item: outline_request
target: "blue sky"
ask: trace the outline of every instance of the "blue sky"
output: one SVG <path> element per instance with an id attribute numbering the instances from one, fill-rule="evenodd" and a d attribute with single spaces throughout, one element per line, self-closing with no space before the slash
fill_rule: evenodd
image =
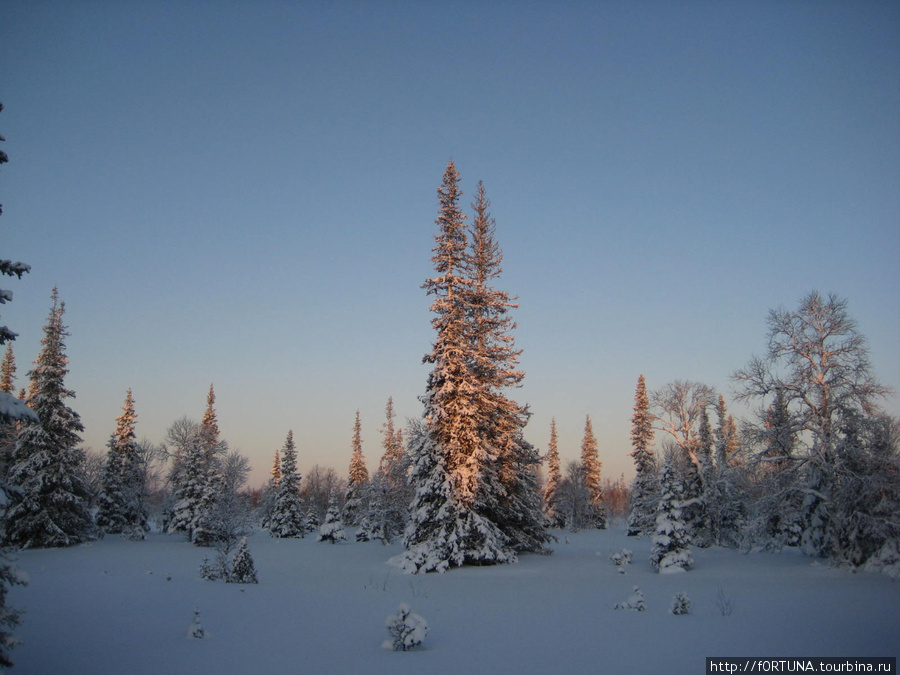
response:
<path id="1" fill-rule="evenodd" d="M 400 418 L 418 416 L 428 370 L 420 361 L 433 339 L 422 282 L 429 276 L 439 180 L 450 157 L 457 163 L 468 206 L 479 178 L 485 182 L 505 259 L 501 286 L 520 297 L 517 338 L 527 379 L 515 398 L 532 406 L 529 439 L 545 449 L 551 417 L 557 417 L 563 459 L 577 458 L 585 414 L 591 414 L 607 476 L 631 471 L 628 434 L 636 378 L 643 372 L 651 389 L 680 377 L 715 385 L 730 399 L 729 374 L 765 349 L 766 313 L 781 304 L 793 308 L 810 289 L 847 296 L 881 381 L 900 387 L 900 4 L 889 2 L 412 3 L 414 2 L 8 2 L 0 10 L 0 128 L 10 160 L 0 174 L 2 256 L 31 263 L 31 275 L 5 283 L 16 299 L 2 309 L 2 321 L 21 334 L 15 345 L 21 385 L 38 349 L 53 284 L 67 305 L 69 376 L 89 447 L 103 449 L 130 386 L 137 404 L 138 435 L 158 442 L 176 417 L 201 417 L 208 385 L 214 382 L 222 436 L 250 457 L 261 483 L 274 453 L 293 428 L 303 471 L 316 462 L 346 471 L 355 411 L 360 409 L 369 466 L 377 464 L 384 403 L 392 395 Z M 900 415 L 897 396 L 886 407 Z"/>

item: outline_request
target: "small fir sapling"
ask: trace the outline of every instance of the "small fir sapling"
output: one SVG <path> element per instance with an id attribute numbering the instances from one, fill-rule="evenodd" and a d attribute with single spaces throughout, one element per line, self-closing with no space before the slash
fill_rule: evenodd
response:
<path id="1" fill-rule="evenodd" d="M 692 604 L 685 592 L 678 592 L 673 598 L 670 612 L 675 615 L 686 615 L 691 613 L 692 608 Z"/>
<path id="2" fill-rule="evenodd" d="M 609 556 L 609 559 L 616 565 L 617 569 L 620 574 L 625 574 L 628 565 L 632 562 L 633 554 L 631 550 L 627 549 L 622 549 L 614 553 Z"/>
<path id="3" fill-rule="evenodd" d="M 254 562 L 247 545 L 245 536 L 241 541 L 237 551 L 234 557 L 231 573 L 228 579 L 231 583 L 245 584 L 250 583 L 258 583 Z"/>
<path id="4" fill-rule="evenodd" d="M 202 561 L 199 570 L 201 578 L 205 580 L 216 580 L 222 577 L 221 565 L 216 565 L 212 564 L 207 556 L 205 556 Z"/>
<path id="5" fill-rule="evenodd" d="M 407 651 L 421 644 L 428 633 L 428 625 L 424 618 L 411 612 L 411 608 L 405 603 L 401 603 L 398 608 L 398 614 L 387 616 L 386 627 L 390 635 L 390 639 L 384 641 L 382 645 L 385 649 L 391 649 L 395 651 Z"/>
<path id="6" fill-rule="evenodd" d="M 618 603 L 613 607 L 616 609 L 628 609 L 636 611 L 645 611 L 646 608 L 643 594 L 639 587 L 635 586 L 634 588 L 634 592 L 624 603 Z"/>
<path id="7" fill-rule="evenodd" d="M 194 610 L 194 616 L 188 628 L 188 637 L 194 639 L 203 639 L 206 635 L 205 631 L 200 621 L 200 614 L 199 610 Z"/>

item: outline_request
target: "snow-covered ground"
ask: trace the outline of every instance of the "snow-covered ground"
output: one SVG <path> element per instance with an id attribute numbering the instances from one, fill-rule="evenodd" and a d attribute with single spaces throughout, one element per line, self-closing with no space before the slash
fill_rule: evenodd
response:
<path id="1" fill-rule="evenodd" d="M 11 590 L 8 605 L 28 611 L 16 633 L 26 641 L 11 652 L 16 673 L 194 673 L 606 673 L 702 673 L 708 656 L 897 656 L 900 648 L 900 584 L 882 575 L 835 569 L 794 552 L 748 555 L 723 549 L 694 550 L 694 568 L 686 574 L 656 575 L 648 561 L 650 542 L 626 537 L 620 527 L 607 531 L 561 532 L 552 556 L 524 556 L 517 565 L 455 569 L 443 575 L 406 576 L 386 562 L 402 549 L 373 542 L 329 544 L 307 539 L 276 540 L 261 532 L 248 539 L 259 577 L 259 585 L 237 585 L 201 580 L 197 569 L 209 550 L 193 547 L 179 537 L 155 534 L 140 543 L 114 537 L 68 549 L 31 550 L 18 553 L 18 563 L 30 576 L 30 586 Z M 431 629 L 423 645 L 412 652 L 390 652 L 380 646 L 388 636 L 383 623 L 404 602 L 426 619 Z M 691 616 L 674 616 L 669 611 L 674 594 L 685 591 L 694 606 Z M 647 609 L 643 612 L 613 609 L 631 596 L 635 585 L 643 591 Z M 622 576 L 607 556 L 623 548 L 634 550 L 634 561 Z M 197 640 L 187 636 L 196 609 L 207 637 Z"/>

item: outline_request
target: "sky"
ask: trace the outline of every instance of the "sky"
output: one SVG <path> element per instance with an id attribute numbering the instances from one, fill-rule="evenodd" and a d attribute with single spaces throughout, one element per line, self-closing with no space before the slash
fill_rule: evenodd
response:
<path id="1" fill-rule="evenodd" d="M 38 352 L 54 284 L 67 309 L 70 405 L 82 416 L 85 446 L 103 452 L 130 387 L 136 403 L 138 436 L 159 443 L 171 423 L 184 415 L 199 420 L 212 382 L 222 437 L 252 460 L 254 484 L 262 484 L 289 428 L 295 433 L 301 473 L 316 463 L 347 471 L 355 413 L 360 410 L 368 468 L 377 467 L 385 403 L 392 396 L 400 423 L 419 416 L 429 366 L 421 363 L 434 338 L 423 282 L 429 277 L 440 177 L 451 158 L 459 169 L 467 212 L 478 180 L 485 184 L 505 261 L 498 286 L 519 297 L 517 340 L 526 381 L 512 397 L 531 406 L 528 440 L 546 451 L 551 418 L 557 419 L 563 462 L 578 458 L 586 414 L 592 417 L 606 476 L 631 475 L 630 420 L 638 374 L 652 390 L 678 378 L 714 385 L 731 403 L 731 374 L 765 349 L 768 311 L 797 305 L 813 289 L 846 297 L 880 381 L 896 389 L 900 386 L 900 9 L 896 2 L 261 2 L 63 2 L 6 0 L 0 7 L 0 128 L 10 160 L 0 171 L 0 256 L 30 263 L 31 274 L 2 283 L 15 297 L 0 310 L 0 322 L 15 330 L 19 387 Z M 887 411 L 900 416 L 900 398 L 885 400 Z"/>

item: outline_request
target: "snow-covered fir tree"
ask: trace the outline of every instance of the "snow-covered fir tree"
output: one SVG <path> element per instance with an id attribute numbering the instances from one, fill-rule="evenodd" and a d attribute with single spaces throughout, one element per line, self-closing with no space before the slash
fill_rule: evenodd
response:
<path id="1" fill-rule="evenodd" d="M 601 471 L 602 465 L 599 459 L 598 445 L 593 430 L 589 414 L 586 419 L 581 449 L 581 463 L 583 471 L 583 479 L 588 492 L 591 509 L 591 518 L 595 527 L 599 529 L 605 529 L 607 525 L 606 511 L 604 503 Z"/>
<path id="2" fill-rule="evenodd" d="M 136 413 L 131 388 L 127 392 L 122 414 L 117 419 L 117 427 L 111 439 L 103 476 L 103 487 L 98 500 L 97 525 L 104 532 L 110 534 L 126 534 L 131 538 L 142 539 L 147 529 L 147 512 L 144 502 L 144 474 L 135 433 Z"/>
<path id="3" fill-rule="evenodd" d="M 245 584 L 258 582 L 255 564 L 248 548 L 246 537 L 243 537 L 234 558 L 230 575 L 228 581 L 232 583 Z"/>
<path id="4" fill-rule="evenodd" d="M 639 587 L 634 586 L 632 595 L 625 601 L 621 603 L 616 603 L 613 609 L 626 609 L 639 612 L 646 611 L 645 599 L 643 593 Z"/>
<path id="5" fill-rule="evenodd" d="M 682 517 L 684 488 L 681 477 L 675 469 L 673 459 L 670 454 L 664 462 L 661 477 L 661 493 L 656 516 L 656 527 L 650 559 L 652 566 L 660 573 L 684 572 L 694 562 L 690 549 L 690 537 Z"/>
<path id="6" fill-rule="evenodd" d="M 497 450 L 491 447 L 483 431 L 490 426 L 486 390 L 472 365 L 485 359 L 476 352 L 469 321 L 469 303 L 473 288 L 468 257 L 465 218 L 460 209 L 459 175 L 452 161 L 448 165 L 438 192 L 439 202 L 438 230 L 432 257 L 436 275 L 425 282 L 424 287 L 434 299 L 431 306 L 436 337 L 431 351 L 423 359 L 433 365 L 424 396 L 423 426 L 409 443 L 412 465 L 411 479 L 415 488 L 410 521 L 404 537 L 404 569 L 411 571 L 444 571 L 450 566 L 512 562 L 516 557 L 508 538 L 493 521 L 483 515 L 478 508 L 495 484 L 490 474 L 498 458 Z"/>
<path id="7" fill-rule="evenodd" d="M 521 386 L 525 374 L 518 367 L 521 350 L 516 348 L 513 333 L 516 327 L 510 312 L 518 306 L 508 293 L 493 286 L 502 273 L 502 252 L 495 238 L 495 221 L 489 211 L 490 205 L 483 183 L 479 180 L 472 206 L 474 213 L 468 249 L 469 275 L 471 282 L 468 292 L 467 328 L 473 349 L 472 369 L 483 390 L 485 416 L 482 437 L 487 443 L 488 455 L 497 457 L 494 461 L 487 460 L 481 468 L 484 494 L 479 499 L 478 511 L 497 525 L 516 552 L 547 552 L 546 544 L 551 540 L 545 529 L 538 475 L 541 460 L 536 448 L 524 438 L 523 431 L 531 415 L 526 406 L 521 406 L 506 395 L 509 390 Z"/>
<path id="8" fill-rule="evenodd" d="M 5 523 L 5 538 L 7 543 L 24 548 L 68 546 L 94 538 L 94 526 L 87 506 L 88 492 L 79 471 L 82 453 L 78 446 L 83 426 L 77 413 L 66 404 L 66 399 L 74 397 L 74 392 L 65 387 L 64 379 L 68 371 L 64 339 L 68 334 L 62 320 L 65 308 L 54 287 L 52 295 L 52 306 L 41 343 L 42 347 L 29 375 L 31 382 L 28 403 L 37 418 L 25 420 L 20 431 L 8 482 L 17 488 L 17 497 L 7 511 Z"/>
<path id="9" fill-rule="evenodd" d="M 558 437 L 555 417 L 551 421 L 547 460 L 547 481 L 544 489 L 543 500 L 544 515 L 548 524 L 552 527 L 564 527 L 564 519 L 557 507 L 557 493 L 562 476 L 558 445 Z"/>
<path id="10" fill-rule="evenodd" d="M 220 482 L 220 459 L 227 451 L 227 444 L 221 440 L 215 407 L 215 398 L 214 385 L 210 384 L 207 399 L 207 406 L 201 421 L 199 431 L 199 447 L 203 457 L 203 463 L 207 468 L 207 473 L 201 477 L 196 505 L 197 518 L 192 534 L 192 541 L 195 545 L 208 546 L 215 542 L 207 522 L 218 494 L 222 488 Z"/>
<path id="11" fill-rule="evenodd" d="M 652 534 L 655 526 L 656 505 L 659 497 L 658 490 L 659 485 L 657 461 L 652 446 L 654 436 L 653 423 L 644 375 L 642 373 L 638 379 L 634 401 L 631 436 L 632 450 L 630 454 L 635 463 L 635 476 L 631 490 L 631 500 L 627 531 L 628 536 Z"/>
<path id="12" fill-rule="evenodd" d="M 274 497 L 272 510 L 269 522 L 269 531 L 272 536 L 279 538 L 302 537 L 308 531 L 303 501 L 301 494 L 301 477 L 297 465 L 297 453 L 292 430 L 289 430 L 285 443 L 281 451 L 280 472 L 280 480 L 274 488 Z"/>
<path id="13" fill-rule="evenodd" d="M 208 545 L 214 547 L 217 553 L 217 562 L 222 578 L 228 579 L 230 575 L 230 557 L 241 539 L 250 533 L 250 510 L 241 492 L 250 471 L 250 464 L 248 459 L 236 451 L 230 451 L 216 462 L 215 492 L 208 511 L 204 517 L 204 530 L 206 534 Z"/>
<path id="14" fill-rule="evenodd" d="M 261 528 L 266 530 L 270 529 L 272 510 L 273 512 L 276 489 L 281 477 L 281 459 L 277 449 L 274 454 L 272 470 L 270 472 L 270 477 L 262 493 L 259 511 L 259 520 Z"/>
<path id="15" fill-rule="evenodd" d="M 203 546 L 211 544 L 205 521 L 212 508 L 218 490 L 219 466 L 220 455 L 225 452 L 227 446 L 220 440 L 215 408 L 215 392 L 210 384 L 205 413 L 200 424 L 187 431 L 181 441 L 182 446 L 176 479 L 173 484 L 175 502 L 172 515 L 167 528 L 169 532 L 185 532 L 192 543 Z"/>
<path id="16" fill-rule="evenodd" d="M 16 435 L 15 424 L 21 420 L 37 420 L 35 413 L 24 405 L 21 399 L 13 397 L 13 391 L 16 368 L 11 342 L 16 338 L 16 334 L 4 325 L 0 330 L 0 345 L 8 342 L 0 373 L 0 425 L 2 461 L 0 465 L 0 514 L 4 514 L 10 502 L 6 478 L 15 447 Z M 9 650 L 21 641 L 10 631 L 20 623 L 22 611 L 5 606 L 8 589 L 13 585 L 27 585 L 27 576 L 17 568 L 7 551 L 0 549 L 0 667 L 12 667 Z M 31 269 L 23 263 L 14 263 L 3 259 L 0 263 L 0 274 L 20 277 Z M 12 292 L 0 288 L 0 304 L 11 300 Z M 9 157 L 0 149 L 0 164 L 6 163 Z M 0 134 L 0 141 L 6 140 Z M 4 108 L 0 102 L 0 112 Z"/>
<path id="17" fill-rule="evenodd" d="M 390 638 L 383 643 L 384 648 L 396 651 L 408 651 L 421 644 L 428 633 L 428 624 L 424 618 L 412 612 L 410 606 L 405 603 L 400 603 L 397 614 L 387 617 L 386 625 Z"/>
<path id="18" fill-rule="evenodd" d="M 337 503 L 336 495 L 332 495 L 325 518 L 319 530 L 318 541 L 322 542 L 326 541 L 332 544 L 346 540 L 346 535 L 343 522 L 340 515 L 341 511 Z"/>
<path id="19" fill-rule="evenodd" d="M 8 668 L 13 666 L 9 652 L 12 648 L 21 643 L 21 639 L 12 633 L 12 629 L 20 625 L 23 611 L 6 606 L 7 593 L 14 584 L 24 586 L 28 584 L 28 576 L 16 566 L 9 552 L 5 550 L 0 550 L 0 667 Z"/>
<path id="20" fill-rule="evenodd" d="M 363 533 L 366 540 L 373 539 L 387 545 L 403 533 L 406 521 L 411 494 L 407 480 L 408 464 L 403 448 L 402 432 L 394 427 L 393 399 L 389 398 L 386 407 L 386 420 L 382 427 L 382 444 L 383 452 L 378 469 L 367 485 L 365 491 L 365 513 L 362 519 L 364 524 L 357 532 L 357 539 Z"/>
<path id="21" fill-rule="evenodd" d="M 691 614 L 692 608 L 692 604 L 686 593 L 680 592 L 673 596 L 670 612 L 675 615 L 686 615 Z"/>
<path id="22" fill-rule="evenodd" d="M 369 475 L 362 449 L 361 423 L 359 410 L 357 410 L 354 424 L 351 448 L 351 458 L 349 467 L 347 488 L 342 516 L 343 521 L 349 525 L 360 525 L 365 515 L 367 505 L 365 504 Z"/>

